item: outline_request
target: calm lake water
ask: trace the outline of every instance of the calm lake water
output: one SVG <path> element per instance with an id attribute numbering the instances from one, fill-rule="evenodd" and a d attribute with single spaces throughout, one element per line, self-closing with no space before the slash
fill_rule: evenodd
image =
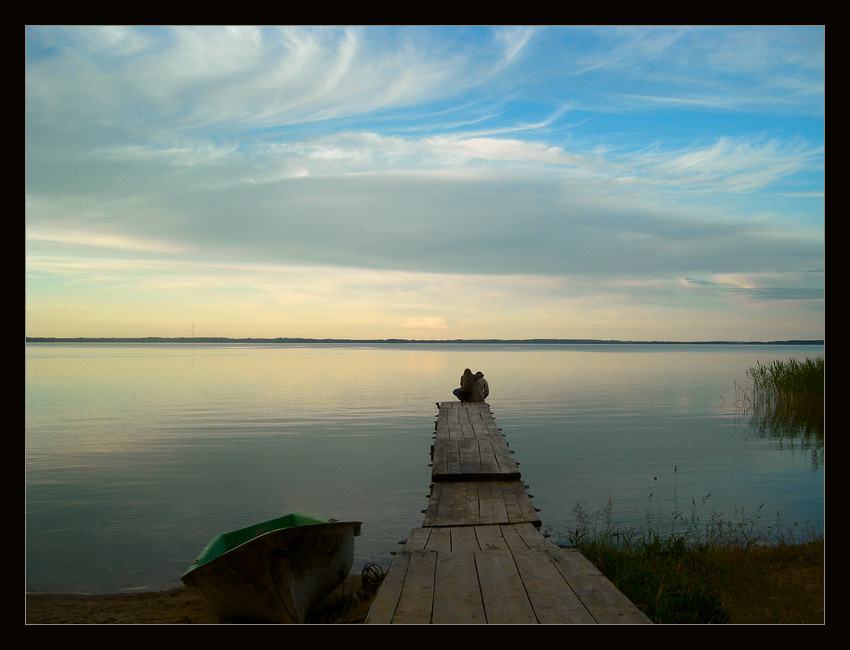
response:
<path id="1" fill-rule="evenodd" d="M 791 526 L 824 531 L 824 444 L 762 432 L 735 405 L 736 385 L 746 384 L 746 370 L 757 363 L 823 355 L 823 346 L 706 345 L 264 344 L 27 344 L 25 381 L 26 587 L 28 591 L 105 593 L 172 588 L 210 537 L 294 510 L 363 522 L 352 572 L 371 561 L 387 567 L 399 545 L 422 520 L 430 485 L 429 453 L 438 401 L 449 400 L 464 367 L 484 371 L 492 389 L 488 402 L 513 452 L 547 533 L 566 533 L 576 525 L 575 505 L 595 514 L 609 507 L 618 527 L 639 529 L 677 510 L 702 520 L 751 521 L 766 528 Z"/>

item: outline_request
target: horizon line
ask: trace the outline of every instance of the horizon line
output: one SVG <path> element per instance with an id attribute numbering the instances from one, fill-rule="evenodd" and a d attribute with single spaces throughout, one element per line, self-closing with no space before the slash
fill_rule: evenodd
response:
<path id="1" fill-rule="evenodd" d="M 483 338 L 471 339 L 423 339 L 381 338 L 359 339 L 326 337 L 322 338 L 300 337 L 222 337 L 218 336 L 192 337 L 42 337 L 25 336 L 25 342 L 153 342 L 206 343 L 228 342 L 245 343 L 268 343 L 272 342 L 289 343 L 421 343 L 458 344 L 468 343 L 505 344 L 754 344 L 765 345 L 769 344 L 824 345 L 826 339 L 746 340 L 688 340 L 684 341 L 666 340 L 595 339 L 585 338 L 536 338 L 514 339 Z"/>

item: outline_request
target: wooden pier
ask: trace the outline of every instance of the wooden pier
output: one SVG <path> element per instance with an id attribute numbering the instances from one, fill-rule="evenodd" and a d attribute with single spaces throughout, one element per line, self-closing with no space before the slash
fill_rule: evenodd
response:
<path id="1" fill-rule="evenodd" d="M 487 403 L 441 402 L 439 407 L 432 450 L 432 488 L 422 527 L 414 529 L 394 559 L 370 609 L 366 624 L 496 624 L 579 623 L 584 624 L 651 623 L 634 605 L 578 551 L 560 548 L 548 541 L 539 530 L 541 522 L 527 492 L 517 465 Z"/>

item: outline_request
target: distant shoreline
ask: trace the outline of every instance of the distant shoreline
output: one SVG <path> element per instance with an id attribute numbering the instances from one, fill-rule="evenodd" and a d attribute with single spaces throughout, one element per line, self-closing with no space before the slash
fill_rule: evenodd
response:
<path id="1" fill-rule="evenodd" d="M 182 337 L 113 337 L 25 337 L 25 343 L 224 343 L 249 343 L 264 344 L 273 343 L 286 344 L 299 343 L 322 344 L 445 344 L 548 345 L 604 344 L 619 345 L 634 344 L 645 345 L 824 345 L 824 340 L 736 341 L 732 340 L 702 341 L 612 340 L 582 339 L 445 339 L 441 340 L 423 339 L 364 339 L 279 337 L 275 338 Z"/>

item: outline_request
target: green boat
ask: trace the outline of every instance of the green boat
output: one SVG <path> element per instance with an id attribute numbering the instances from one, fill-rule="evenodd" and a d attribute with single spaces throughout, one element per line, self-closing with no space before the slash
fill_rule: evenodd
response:
<path id="1" fill-rule="evenodd" d="M 237 621 L 256 621 L 283 623 L 303 623 L 310 609 L 346 579 L 353 563 L 354 537 L 360 534 L 361 522 L 340 522 L 303 513 L 292 513 L 281 517 L 219 535 L 212 539 L 181 578 L 186 587 L 196 588 L 206 605 L 225 619 Z"/>

